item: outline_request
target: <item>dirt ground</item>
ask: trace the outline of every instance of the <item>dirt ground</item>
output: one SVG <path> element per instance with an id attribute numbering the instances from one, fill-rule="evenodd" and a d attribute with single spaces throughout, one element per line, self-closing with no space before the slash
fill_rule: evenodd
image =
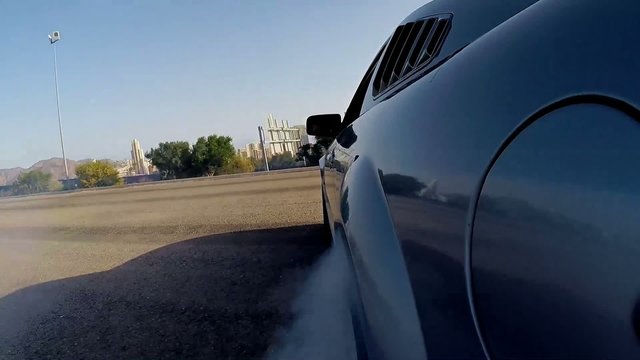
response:
<path id="1" fill-rule="evenodd" d="M 289 319 L 290 301 L 310 266 L 325 249 L 322 238 L 319 173 L 314 171 L 219 179 L 208 179 L 0 200 L 0 359 L 15 359 L 214 358 L 235 359 L 260 358 L 272 343 L 277 329 Z"/>

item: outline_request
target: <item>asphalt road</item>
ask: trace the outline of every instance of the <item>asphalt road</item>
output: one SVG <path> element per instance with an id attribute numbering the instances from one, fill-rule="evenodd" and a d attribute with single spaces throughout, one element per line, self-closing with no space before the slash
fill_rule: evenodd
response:
<path id="1" fill-rule="evenodd" d="M 319 175 L 316 171 L 288 173 L 261 176 L 166 183 L 132 187 L 0 200 L 0 359 L 169 359 L 184 358 L 207 359 L 243 359 L 262 358 L 273 346 L 279 330 L 291 320 L 291 302 L 313 264 L 325 249 L 322 238 Z"/>

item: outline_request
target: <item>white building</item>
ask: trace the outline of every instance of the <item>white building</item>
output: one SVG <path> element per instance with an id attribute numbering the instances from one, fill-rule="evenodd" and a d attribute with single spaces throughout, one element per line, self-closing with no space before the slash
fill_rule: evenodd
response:
<path id="1" fill-rule="evenodd" d="M 120 177 L 131 176 L 133 172 L 133 170 L 132 161 L 127 159 L 127 160 L 116 161 L 115 164 L 117 170 Z"/>
<path id="2" fill-rule="evenodd" d="M 131 154 L 132 158 L 132 164 L 133 172 L 137 175 L 149 175 L 149 161 L 145 158 L 144 153 L 138 140 L 133 138 Z"/>
<path id="3" fill-rule="evenodd" d="M 310 143 L 309 135 L 307 134 L 305 125 L 295 125 L 293 127 L 298 129 L 301 143 L 301 145 L 305 145 Z"/>
<path id="4" fill-rule="evenodd" d="M 249 158 L 249 156 L 246 149 L 236 149 L 236 153 L 238 157 L 239 156 L 243 158 Z"/>
<path id="5" fill-rule="evenodd" d="M 245 149 L 239 149 L 239 155 L 254 159 L 263 159 L 263 154 L 262 147 L 259 141 L 258 142 L 250 143 L 245 146 Z M 268 158 L 272 156 L 270 147 L 266 147 L 266 154 Z"/>
<path id="6" fill-rule="evenodd" d="M 270 114 L 267 119 L 267 125 L 266 132 L 268 133 L 269 147 L 271 151 L 271 156 L 288 152 L 292 155 L 295 155 L 301 145 L 300 130 L 295 127 L 290 127 L 286 120 L 281 121 L 280 123 Z"/>

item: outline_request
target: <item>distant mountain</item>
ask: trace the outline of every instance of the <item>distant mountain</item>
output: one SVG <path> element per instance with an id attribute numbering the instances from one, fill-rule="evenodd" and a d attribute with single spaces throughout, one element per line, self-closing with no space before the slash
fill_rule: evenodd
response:
<path id="1" fill-rule="evenodd" d="M 18 167 L 16 168 L 4 169 L 0 169 L 0 186 L 5 185 L 11 184 L 18 176 L 21 172 L 25 171 L 25 169 Z"/>
<path id="2" fill-rule="evenodd" d="M 37 169 L 52 174 L 54 179 L 64 179 L 65 173 L 63 159 L 55 157 L 47 160 L 42 160 L 37 162 L 27 169 L 21 168 L 21 167 L 6 169 L 0 169 L 0 186 L 12 184 L 22 172 L 36 170 Z M 78 165 L 92 161 L 94 159 L 86 159 L 78 161 L 67 159 L 67 163 L 69 172 L 69 177 L 71 178 L 75 177 L 75 170 Z M 104 158 L 104 161 L 112 162 L 112 161 Z"/>

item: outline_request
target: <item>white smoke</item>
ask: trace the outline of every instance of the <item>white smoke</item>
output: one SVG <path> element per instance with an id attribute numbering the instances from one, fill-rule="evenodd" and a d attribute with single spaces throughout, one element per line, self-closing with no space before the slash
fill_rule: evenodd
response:
<path id="1" fill-rule="evenodd" d="M 349 306 L 350 271 L 343 246 L 334 245 L 316 264 L 294 301 L 292 310 L 295 318 L 289 328 L 284 331 L 274 351 L 267 354 L 266 360 L 332 359 L 355 359 L 356 355 L 354 335 Z"/>

